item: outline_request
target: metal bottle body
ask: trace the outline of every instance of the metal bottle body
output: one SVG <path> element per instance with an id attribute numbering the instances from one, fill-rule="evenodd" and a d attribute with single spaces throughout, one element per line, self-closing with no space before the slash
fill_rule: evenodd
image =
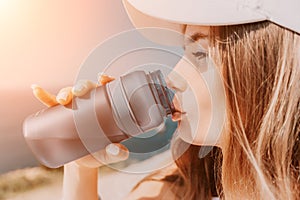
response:
<path id="1" fill-rule="evenodd" d="M 160 100 L 166 96 L 159 95 L 151 76 L 142 71 L 137 71 L 128 74 L 115 81 L 102 86 L 98 87 L 82 97 L 75 97 L 70 105 L 65 106 L 59 105 L 45 109 L 37 113 L 26 118 L 23 125 L 23 130 L 24 136 L 30 148 L 41 163 L 49 167 L 55 168 L 89 154 L 103 149 L 109 144 L 113 142 L 117 143 L 129 138 L 152 129 L 162 124 L 167 113 Z"/>
<path id="2" fill-rule="evenodd" d="M 119 142 L 128 138 L 117 126 L 113 118 L 109 99 L 107 95 L 106 86 L 101 86 L 91 91 L 91 93 L 81 98 L 88 100 L 89 96 L 94 94 L 102 98 L 98 98 L 98 103 L 96 104 L 87 103 L 85 108 L 82 112 L 80 118 L 85 118 L 89 113 L 95 109 L 95 113 L 99 114 L 96 116 L 106 116 L 98 119 L 100 124 L 106 124 L 102 133 L 94 134 L 94 138 L 90 137 L 85 139 L 86 144 L 91 139 L 91 145 L 95 146 L 87 148 L 83 142 L 81 135 L 84 133 L 79 133 L 76 126 L 77 126 L 76 121 L 74 118 L 75 115 L 73 106 L 78 99 L 77 97 L 73 99 L 73 104 L 72 103 L 66 106 L 59 105 L 42 110 L 35 114 L 28 117 L 25 121 L 23 127 L 25 140 L 39 161 L 44 165 L 53 168 L 62 166 L 64 164 L 89 154 L 91 149 L 92 148 L 96 151 L 102 149 L 111 142 Z M 97 140 L 101 140 L 102 137 L 104 139 L 99 143 L 93 144 L 93 141 Z M 86 127 L 90 126 L 86 123 Z"/>

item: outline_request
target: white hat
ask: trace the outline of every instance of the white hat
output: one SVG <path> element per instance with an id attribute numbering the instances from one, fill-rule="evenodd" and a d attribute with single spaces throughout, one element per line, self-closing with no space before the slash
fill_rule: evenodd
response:
<path id="1" fill-rule="evenodd" d="M 266 20 L 268 20 L 299 33 L 300 33 L 300 0 L 124 0 L 129 2 L 129 4 L 139 11 L 149 16 L 171 22 L 183 24 L 198 25 L 226 25 L 241 24 Z"/>

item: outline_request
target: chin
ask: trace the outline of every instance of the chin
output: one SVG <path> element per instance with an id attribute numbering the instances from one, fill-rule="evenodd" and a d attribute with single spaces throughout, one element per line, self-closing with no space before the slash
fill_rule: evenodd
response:
<path id="1" fill-rule="evenodd" d="M 177 135 L 184 141 L 187 143 L 194 145 L 201 146 L 219 146 L 218 143 L 220 134 L 215 134 L 211 132 L 215 129 L 211 128 L 210 123 L 207 124 L 197 123 L 198 120 L 194 121 L 188 118 L 188 115 L 184 116 L 182 116 L 181 120 L 178 121 Z"/>

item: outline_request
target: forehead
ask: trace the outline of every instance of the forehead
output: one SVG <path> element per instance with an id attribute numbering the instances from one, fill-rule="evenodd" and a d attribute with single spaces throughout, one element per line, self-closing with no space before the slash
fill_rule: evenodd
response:
<path id="1" fill-rule="evenodd" d="M 185 35 L 190 37 L 198 33 L 199 33 L 204 36 L 208 36 L 209 32 L 209 26 L 205 26 L 193 25 L 187 25 L 185 29 L 184 35 L 185 33 Z"/>

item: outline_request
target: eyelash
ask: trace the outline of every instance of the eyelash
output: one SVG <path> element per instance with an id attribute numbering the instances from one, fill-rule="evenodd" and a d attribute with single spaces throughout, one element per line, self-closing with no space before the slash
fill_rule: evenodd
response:
<path id="1" fill-rule="evenodd" d="M 208 54 L 206 52 L 199 51 L 191 53 L 198 59 L 200 60 L 201 59 L 207 57 Z"/>

